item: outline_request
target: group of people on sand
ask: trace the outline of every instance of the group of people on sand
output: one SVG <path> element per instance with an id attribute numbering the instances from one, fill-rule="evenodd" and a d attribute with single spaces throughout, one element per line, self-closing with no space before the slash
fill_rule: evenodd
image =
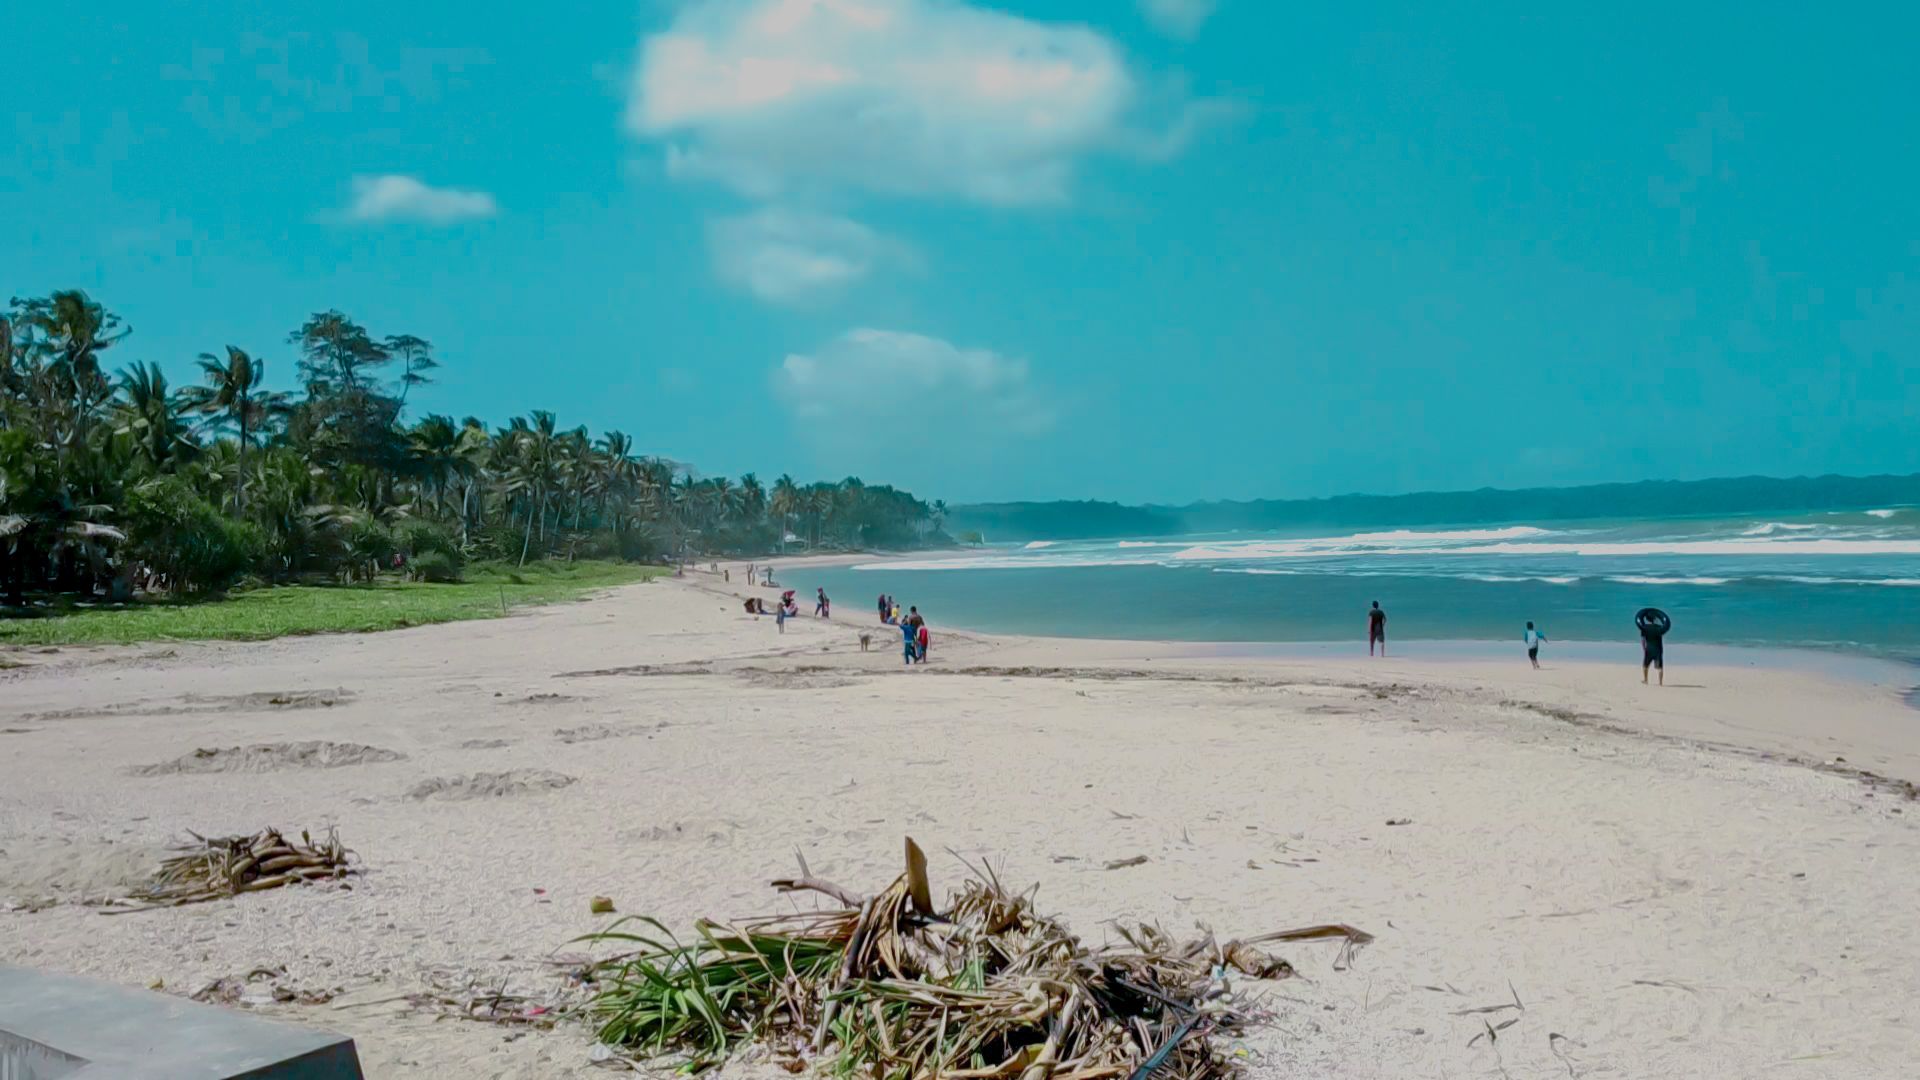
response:
<path id="1" fill-rule="evenodd" d="M 1671 618 L 1659 608 L 1647 607 L 1637 612 L 1634 619 L 1642 647 L 1642 682 L 1648 682 L 1650 671 L 1658 671 L 1659 685 L 1664 685 L 1664 637 L 1671 629 Z M 1386 613 L 1376 599 L 1367 613 L 1367 629 L 1369 656 L 1386 657 Z M 1525 624 L 1523 638 L 1529 663 L 1536 670 L 1540 669 L 1539 652 L 1548 639 L 1530 619 Z"/>
<path id="2" fill-rule="evenodd" d="M 881 624 L 899 627 L 902 637 L 904 663 L 910 665 L 927 663 L 930 636 L 926 621 L 916 606 L 909 605 L 904 611 L 893 596 L 882 594 L 878 599 L 877 608 Z M 786 620 L 800 615 L 795 589 L 788 589 L 782 592 L 772 611 L 768 610 L 765 600 L 758 596 L 744 598 L 744 610 L 751 615 L 774 614 L 778 631 L 784 633 Z M 831 619 L 831 601 L 823 587 L 816 587 L 814 616 L 818 618 Z M 750 583 L 757 568 L 748 567 Z M 863 650 L 868 635 L 862 634 Z M 769 582 L 772 571 L 766 570 Z"/>
<path id="3" fill-rule="evenodd" d="M 916 606 L 910 605 L 904 613 L 896 600 L 890 595 L 882 594 L 878 597 L 877 606 L 881 624 L 897 626 L 902 632 L 904 662 L 908 665 L 926 662 L 929 642 L 929 634 L 926 623 Z"/>

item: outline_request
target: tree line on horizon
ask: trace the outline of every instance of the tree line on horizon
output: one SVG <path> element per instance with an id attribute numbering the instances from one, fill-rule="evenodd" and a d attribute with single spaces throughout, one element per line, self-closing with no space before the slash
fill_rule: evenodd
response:
<path id="1" fill-rule="evenodd" d="M 700 554 L 760 555 L 792 548 L 913 547 L 941 541 L 944 504 L 857 479 L 801 484 L 786 474 L 767 485 L 754 475 L 702 477 L 665 458 L 637 454 L 627 433 L 562 427 L 553 413 L 535 409 L 492 428 L 476 417 L 406 416 L 409 393 L 436 380 L 442 367 L 429 341 L 406 333 L 380 337 L 335 309 L 316 313 L 289 334 L 299 391 L 268 389 L 263 362 L 238 346 L 198 356 L 194 384 L 174 388 L 159 365 L 137 360 L 112 372 L 103 358 L 131 333 L 122 320 L 80 290 L 12 300 L 0 316 L 0 600 L 17 607 L 27 593 L 127 594 L 137 577 L 174 592 L 221 590 L 247 578 L 276 583 L 324 577 L 369 580 L 398 560 L 416 580 L 457 580 L 466 561 L 589 557 L 651 562 Z"/>

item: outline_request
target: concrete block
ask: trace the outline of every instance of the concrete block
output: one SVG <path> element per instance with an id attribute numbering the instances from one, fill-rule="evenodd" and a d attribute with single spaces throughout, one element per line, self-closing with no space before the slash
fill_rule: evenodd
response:
<path id="1" fill-rule="evenodd" d="M 351 1038 L 92 979 L 0 966 L 0 1080 L 363 1080 Z"/>

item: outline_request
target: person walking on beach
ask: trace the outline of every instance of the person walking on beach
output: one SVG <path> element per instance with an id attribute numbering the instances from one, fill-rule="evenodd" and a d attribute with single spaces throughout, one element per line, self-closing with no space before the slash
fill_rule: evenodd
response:
<path id="1" fill-rule="evenodd" d="M 1546 640 L 1543 634 L 1536 629 L 1533 621 L 1527 621 L 1524 636 L 1529 660 L 1533 668 L 1537 670 L 1540 668 L 1538 657 L 1540 647 Z"/>
<path id="2" fill-rule="evenodd" d="M 1378 655 L 1384 658 L 1386 654 L 1386 613 L 1382 610 L 1377 600 L 1373 601 L 1368 616 L 1368 629 L 1369 655 L 1373 657 L 1376 643 L 1379 649 Z"/>
<path id="3" fill-rule="evenodd" d="M 824 591 L 824 587 L 817 587 L 816 617 L 830 618 L 830 602 Z"/>
<path id="4" fill-rule="evenodd" d="M 905 664 L 911 666 L 918 659 L 916 629 L 908 622 L 902 619 L 898 624 L 903 636 L 903 655 Z"/>
<path id="5" fill-rule="evenodd" d="M 884 624 L 888 622 L 888 616 L 890 607 L 889 598 L 884 594 L 880 594 L 877 601 L 879 619 Z"/>

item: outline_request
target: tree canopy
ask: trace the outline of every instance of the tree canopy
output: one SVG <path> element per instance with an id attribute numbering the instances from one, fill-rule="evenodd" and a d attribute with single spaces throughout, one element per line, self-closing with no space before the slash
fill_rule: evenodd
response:
<path id="1" fill-rule="evenodd" d="M 605 557 L 645 560 L 827 548 L 908 548 L 942 541 L 943 504 L 851 477 L 834 483 L 705 475 L 662 457 L 637 454 L 633 437 L 615 429 L 596 435 L 536 408 L 494 427 L 475 417 L 407 416 L 408 393 L 437 379 L 442 360 L 423 337 L 402 333 L 379 337 L 338 309 L 315 313 L 288 335 L 298 391 L 268 389 L 268 363 L 235 344 L 199 355 L 193 383 L 175 388 L 158 365 L 137 359 L 110 376 L 101 355 L 125 342 L 131 329 L 99 303 L 77 290 L 11 301 L 0 318 L 0 592 L 14 605 L 29 591 L 108 592 L 140 582 L 176 590 L 221 589 L 248 575 L 270 582 L 315 575 L 368 577 L 399 560 L 421 577 L 456 575 L 463 560 Z"/>

